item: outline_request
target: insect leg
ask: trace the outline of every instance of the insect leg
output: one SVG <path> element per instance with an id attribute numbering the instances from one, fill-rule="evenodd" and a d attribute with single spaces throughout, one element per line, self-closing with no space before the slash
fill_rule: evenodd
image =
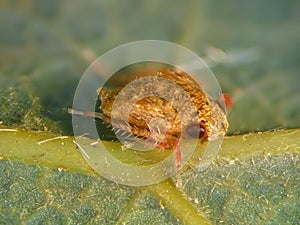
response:
<path id="1" fill-rule="evenodd" d="M 175 150 L 174 148 L 175 154 L 175 163 L 176 169 L 179 169 L 181 165 L 181 158 L 180 145 L 180 141 L 178 141 L 175 146 Z"/>

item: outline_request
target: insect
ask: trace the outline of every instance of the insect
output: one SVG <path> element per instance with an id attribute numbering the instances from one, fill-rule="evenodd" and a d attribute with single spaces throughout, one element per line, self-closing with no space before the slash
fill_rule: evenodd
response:
<path id="1" fill-rule="evenodd" d="M 163 149 L 171 150 L 175 150 L 175 165 L 177 170 L 181 167 L 180 137 L 189 138 L 198 138 L 204 141 L 209 140 L 213 140 L 220 135 L 224 136 L 228 129 L 228 122 L 226 116 L 225 110 L 219 102 L 222 98 L 228 101 L 227 96 L 220 95 L 220 99 L 215 100 L 209 97 L 194 80 L 190 75 L 179 69 L 175 68 L 164 68 L 150 74 L 154 82 L 160 78 L 164 78 L 174 83 L 182 88 L 188 95 L 196 110 L 196 119 L 191 123 L 186 122 L 178 113 L 173 103 L 157 96 L 148 96 L 137 101 L 130 110 L 129 118 L 124 117 L 128 112 L 127 101 L 123 102 L 121 107 L 116 108 L 114 114 L 114 129 L 121 130 L 125 132 L 141 138 L 147 139 L 147 144 Z M 112 111 L 114 102 L 124 86 L 114 88 L 101 87 L 98 91 L 98 96 L 101 102 L 100 108 L 102 112 L 99 116 L 106 125 L 111 126 Z M 147 84 L 141 89 L 137 90 L 133 87 L 128 93 L 127 99 L 128 101 L 136 97 L 142 91 L 147 88 Z M 152 119 L 157 117 L 160 121 L 164 121 L 164 127 L 157 125 L 151 126 Z M 171 98 L 175 98 L 174 101 L 180 101 L 180 97 L 177 98 L 173 91 L 164 93 Z M 179 104 L 182 108 L 186 107 L 184 101 Z M 141 74 L 140 76 L 149 76 L 149 74 Z M 184 109 L 189 111 L 189 108 Z"/>

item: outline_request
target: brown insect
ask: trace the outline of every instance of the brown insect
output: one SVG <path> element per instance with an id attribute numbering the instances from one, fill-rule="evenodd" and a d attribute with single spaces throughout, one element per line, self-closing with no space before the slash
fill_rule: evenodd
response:
<path id="1" fill-rule="evenodd" d="M 151 76 L 153 81 L 159 81 L 160 78 L 164 78 L 174 83 L 182 88 L 188 95 L 196 110 L 196 120 L 190 123 L 180 116 L 173 103 L 157 96 L 150 96 L 137 100 L 128 113 L 127 101 L 122 102 L 122 107 L 115 108 L 114 115 L 114 129 L 121 130 L 134 135 L 134 136 L 147 139 L 147 144 L 152 145 L 158 148 L 165 149 L 174 150 L 175 154 L 176 168 L 178 169 L 181 163 L 180 142 L 180 137 L 189 138 L 198 138 L 202 140 L 212 140 L 216 138 L 220 135 L 225 135 L 228 129 L 228 124 L 225 111 L 220 105 L 217 100 L 211 99 L 199 86 L 190 75 L 176 68 L 168 68 L 152 72 Z M 100 108 L 102 112 L 100 116 L 104 123 L 111 126 L 112 111 L 114 102 L 124 86 L 112 88 L 103 87 L 98 91 L 98 95 L 101 102 Z M 127 94 L 126 98 L 128 101 L 134 98 L 146 89 L 147 85 L 141 88 L 137 89 L 133 87 Z M 156 132 L 150 125 L 153 118 L 161 119 L 164 123 L 165 132 L 161 132 L 161 127 L 157 126 Z M 164 94 L 175 100 L 180 102 L 180 95 L 177 96 L 172 90 Z M 186 108 L 185 102 L 181 102 L 179 106 L 188 112 L 192 109 Z M 149 74 L 139 74 L 139 77 L 149 76 Z M 163 91 L 169 89 L 161 87 Z M 124 115 L 129 114 L 129 119 Z"/>

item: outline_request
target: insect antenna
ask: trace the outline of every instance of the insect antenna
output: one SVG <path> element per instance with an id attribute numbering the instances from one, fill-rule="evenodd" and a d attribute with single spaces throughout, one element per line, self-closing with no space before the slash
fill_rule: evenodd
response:
<path id="1" fill-rule="evenodd" d="M 106 125 L 109 125 L 110 123 L 110 119 L 102 113 L 98 112 L 86 111 L 81 111 L 70 108 L 68 108 L 68 113 L 75 115 L 79 115 L 84 117 L 88 117 L 95 118 L 102 120 Z"/>

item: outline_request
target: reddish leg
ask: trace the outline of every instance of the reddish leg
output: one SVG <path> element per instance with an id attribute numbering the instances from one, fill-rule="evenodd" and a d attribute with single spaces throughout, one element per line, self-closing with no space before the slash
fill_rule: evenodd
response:
<path id="1" fill-rule="evenodd" d="M 180 145 L 180 141 L 178 141 L 175 146 L 175 150 L 174 148 L 175 154 L 175 165 L 177 170 L 180 168 L 181 164 L 181 158 Z"/>
<path id="2" fill-rule="evenodd" d="M 175 159 L 176 175 L 176 186 L 178 187 L 182 187 L 182 179 L 180 174 L 179 169 L 181 165 L 181 156 L 180 145 L 180 141 L 178 141 L 175 146 L 175 150 L 174 148 L 175 154 Z"/>

